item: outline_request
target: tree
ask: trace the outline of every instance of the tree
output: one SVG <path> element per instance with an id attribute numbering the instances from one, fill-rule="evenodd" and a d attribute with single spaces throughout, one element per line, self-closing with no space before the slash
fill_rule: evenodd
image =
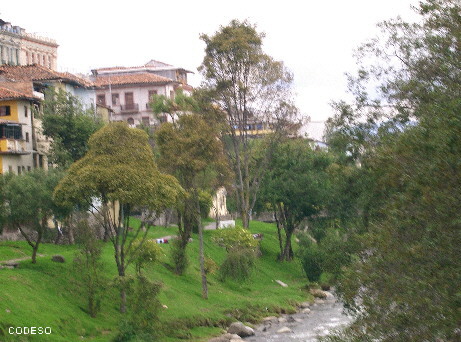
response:
<path id="1" fill-rule="evenodd" d="M 47 136 L 53 139 L 51 145 L 51 154 L 50 161 L 55 164 L 61 167 L 67 167 L 72 163 L 84 156 L 88 148 L 88 138 L 101 127 L 102 123 L 96 118 L 92 109 L 85 110 L 79 99 L 71 94 L 61 89 L 57 90 L 51 87 L 45 94 L 45 99 L 43 103 L 43 133 Z"/>
<path id="2" fill-rule="evenodd" d="M 262 181 L 260 200 L 270 204 L 275 214 L 278 228 L 282 228 L 285 233 L 285 243 L 282 249 L 282 239 L 279 230 L 280 249 L 280 260 L 285 261 L 293 260 L 293 253 L 291 239 L 295 230 L 303 220 L 321 212 L 325 205 L 327 196 L 328 184 L 327 168 L 331 162 L 330 158 L 325 152 L 312 150 L 308 141 L 301 139 L 287 141 L 277 146 L 270 163 L 266 174 Z"/>
<path id="3" fill-rule="evenodd" d="M 257 32 L 255 27 L 246 21 L 232 20 L 229 25 L 223 27 L 211 37 L 205 34 L 200 37 L 206 43 L 205 56 L 199 69 L 203 75 L 205 80 L 204 85 L 213 100 L 226 115 L 226 130 L 223 135 L 224 140 L 229 140 L 226 150 L 236 177 L 236 188 L 243 225 L 248 228 L 249 217 L 254 204 L 262 173 L 260 172 L 250 173 L 251 149 L 250 124 L 260 122 L 269 123 L 273 125 L 275 131 L 281 131 L 287 127 L 294 128 L 286 123 L 293 121 L 297 114 L 297 110 L 290 102 L 290 86 L 293 78 L 281 62 L 275 61 L 262 51 L 262 40 L 264 35 Z M 258 170 L 263 172 L 265 168 L 263 163 Z"/>
<path id="4" fill-rule="evenodd" d="M 36 264 L 36 257 L 40 245 L 48 228 L 48 221 L 55 216 L 60 216 L 67 212 L 69 208 L 62 205 L 58 205 L 52 198 L 53 190 L 62 177 L 62 173 L 56 170 L 51 170 L 46 173 L 41 170 L 34 170 L 34 171 L 18 175 L 9 174 L 2 177 L 3 186 L 3 222 L 19 230 L 27 242 L 32 248 L 32 263 Z"/>
<path id="5" fill-rule="evenodd" d="M 127 268 L 134 260 L 137 250 L 142 246 L 142 242 L 136 244 L 137 248 L 133 247 L 133 243 L 139 236 L 144 241 L 155 216 L 160 213 L 166 208 L 176 205 L 183 191 L 174 177 L 162 174 L 157 169 L 152 151 L 148 143 L 148 138 L 146 133 L 138 129 L 132 129 L 123 123 L 113 123 L 104 127 L 90 137 L 89 144 L 89 150 L 85 156 L 70 166 L 68 172 L 55 189 L 54 196 L 58 201 L 73 204 L 84 201 L 93 208 L 95 216 L 100 222 L 109 236 L 114 248 L 114 254 L 120 281 L 123 283 Z M 129 234 L 130 226 L 130 214 L 134 208 L 144 209 L 141 225 Z M 126 311 L 126 293 L 123 287 L 121 293 L 121 313 Z M 95 198 L 100 202 L 100 206 L 96 205 Z"/>
<path id="6" fill-rule="evenodd" d="M 178 224 L 181 243 L 178 247 L 184 253 L 195 223 L 199 227 L 200 243 L 200 262 L 202 274 L 203 296 L 207 298 L 206 275 L 204 271 L 203 236 L 201 223 L 199 191 L 204 188 L 204 184 L 200 184 L 200 176 L 208 170 L 215 170 L 225 172 L 226 168 L 223 158 L 223 146 L 217 137 L 217 133 L 214 127 L 210 125 L 197 114 L 184 114 L 174 123 L 165 123 L 156 131 L 156 141 L 159 152 L 159 165 L 177 177 L 180 183 L 188 193 L 181 210 Z M 185 270 L 178 263 L 175 271 L 180 275 Z"/>
<path id="7" fill-rule="evenodd" d="M 102 276 L 103 270 L 101 260 L 102 246 L 96 235 L 94 227 L 89 226 L 87 219 L 79 222 L 77 228 L 78 232 L 79 248 L 74 258 L 74 263 L 75 273 L 77 276 L 78 288 L 81 289 L 87 300 L 87 306 L 88 314 L 93 318 L 95 318 L 100 309 L 101 294 L 106 284 Z"/>
<path id="8" fill-rule="evenodd" d="M 459 221 L 460 204 L 459 197 L 460 190 L 459 161 L 461 156 L 460 141 L 461 126 L 459 122 L 461 85 L 459 81 L 461 68 L 461 7 L 458 1 L 444 0 L 429 0 L 420 3 L 417 10 L 421 17 L 421 23 L 411 24 L 396 20 L 382 23 L 384 41 L 376 40 L 362 47 L 360 52 L 375 64 L 361 70 L 353 83 L 357 100 L 354 107 L 360 111 L 367 104 L 374 102 L 375 117 L 367 116 L 377 124 L 373 148 L 367 147 L 367 155 L 362 164 L 373 181 L 366 191 L 371 199 L 370 209 L 365 213 L 369 222 L 366 233 L 362 235 L 362 251 L 357 260 L 344 275 L 338 287 L 343 299 L 356 316 L 356 321 L 342 333 L 328 339 L 334 341 L 459 341 L 461 337 L 459 328 L 461 306 L 459 246 L 461 242 L 461 231 Z M 370 78 L 378 80 L 378 91 L 365 93 Z M 369 94 L 377 94 L 380 98 L 371 101 Z M 358 119 L 359 114 L 356 110 L 353 118 Z"/>

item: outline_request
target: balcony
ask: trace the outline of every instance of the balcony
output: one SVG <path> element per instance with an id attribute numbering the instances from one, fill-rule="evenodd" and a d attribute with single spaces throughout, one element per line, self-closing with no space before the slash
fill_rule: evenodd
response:
<path id="1" fill-rule="evenodd" d="M 1 140 L 0 138 L 0 154 L 4 154 L 23 155 L 30 154 L 30 152 L 26 150 L 25 144 L 25 140 L 19 140 L 6 138 L 2 138 Z"/>
<path id="2" fill-rule="evenodd" d="M 120 113 L 122 114 L 135 113 L 139 112 L 139 105 L 136 103 L 132 103 L 130 104 L 120 105 L 121 112 Z"/>

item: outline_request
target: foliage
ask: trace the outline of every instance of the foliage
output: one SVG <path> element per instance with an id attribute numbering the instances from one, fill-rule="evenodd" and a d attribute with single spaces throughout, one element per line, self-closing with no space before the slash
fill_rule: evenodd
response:
<path id="1" fill-rule="evenodd" d="M 199 191 L 198 195 L 199 197 L 199 202 L 201 218 L 204 219 L 208 218 L 210 211 L 211 208 L 213 204 L 213 199 L 210 193 L 209 193 L 205 191 Z"/>
<path id="2" fill-rule="evenodd" d="M 461 306 L 459 302 L 461 265 L 459 255 L 461 240 L 459 220 L 460 204 L 459 198 L 460 188 L 459 168 L 461 127 L 459 117 L 461 110 L 459 77 L 461 61 L 459 47 L 461 8 L 458 1 L 444 0 L 429 0 L 420 3 L 417 9 L 422 21 L 417 24 L 404 23 L 399 19 L 382 23 L 384 42 L 378 39 L 360 48 L 361 61 L 372 60 L 376 64 L 362 68 L 353 83 L 357 100 L 351 118 L 360 120 L 360 113 L 368 112 L 368 118 L 379 124 L 371 144 L 366 144 L 361 160 L 370 180 L 366 193 L 371 200 L 363 214 L 369 222 L 367 229 L 361 238 L 361 254 L 342 277 L 339 290 L 347 305 L 355 312 L 357 319 L 348 330 L 329 340 L 354 341 L 374 340 L 387 341 L 458 341 Z M 377 93 L 386 106 L 371 99 L 365 90 L 372 78 L 380 81 Z M 374 101 L 375 118 L 364 105 Z"/>
<path id="3" fill-rule="evenodd" d="M 98 239 L 94 228 L 89 225 L 87 221 L 80 221 L 77 227 L 77 231 L 78 241 L 80 245 L 79 249 L 74 258 L 74 263 L 75 273 L 78 277 L 78 286 L 82 291 L 87 300 L 87 307 L 88 313 L 91 317 L 95 318 L 97 314 L 101 309 L 101 303 L 102 291 L 106 284 L 102 275 L 103 271 L 101 260 L 102 245 Z"/>
<path id="4" fill-rule="evenodd" d="M 156 214 L 178 203 L 183 191 L 174 177 L 161 174 L 157 169 L 152 151 L 148 142 L 148 136 L 143 130 L 129 128 L 125 123 L 110 123 L 91 136 L 89 143 L 89 150 L 85 156 L 70 166 L 68 172 L 55 189 L 54 196 L 59 202 L 74 204 L 84 201 L 94 209 L 95 219 L 99 219 L 114 248 L 117 270 L 120 277 L 124 277 L 128 265 L 133 262 L 137 249 L 133 248 L 133 243 L 141 234 L 144 241 L 149 229 L 149 224 Z M 143 208 L 143 223 L 132 233 L 128 235 L 130 224 L 130 212 L 135 208 Z M 122 289 L 121 298 L 121 312 L 126 310 L 125 301 L 126 295 Z M 95 203 L 95 198 L 100 200 L 101 206 L 97 207 Z M 139 243 L 138 249 L 143 245 Z"/>
<path id="5" fill-rule="evenodd" d="M 145 267 L 148 264 L 152 264 L 157 262 L 162 253 L 162 251 L 158 244 L 153 239 L 144 241 L 139 238 L 132 242 L 132 247 L 134 251 L 133 254 L 133 262 L 137 271 L 138 275 L 141 275 L 141 269 Z"/>
<path id="6" fill-rule="evenodd" d="M 174 266 L 174 272 L 179 275 L 184 274 L 189 264 L 189 259 L 187 254 L 186 249 L 182 244 L 182 242 L 178 239 L 176 239 L 171 242 L 172 248 L 171 246 L 170 257 L 172 262 Z"/>
<path id="7" fill-rule="evenodd" d="M 229 250 L 225 259 L 219 268 L 219 280 L 224 281 L 228 278 L 232 279 L 236 281 L 244 281 L 249 278 L 254 267 L 256 258 L 254 250 L 247 248 L 234 248 L 231 250 Z"/>
<path id="8" fill-rule="evenodd" d="M 210 274 L 214 274 L 218 268 L 218 266 L 214 260 L 212 258 L 206 257 L 205 260 L 205 271 L 207 275 Z"/>
<path id="9" fill-rule="evenodd" d="M 226 129 L 222 137 L 224 141 L 228 141 L 226 151 L 235 175 L 236 190 L 238 194 L 239 205 L 244 227 L 248 227 L 249 216 L 255 202 L 259 181 L 264 170 L 265 159 L 263 159 L 258 171 L 250 174 L 251 147 L 249 143 L 250 139 L 251 124 L 260 123 L 270 123 L 274 131 L 283 135 L 290 129 L 297 125 L 292 124 L 297 115 L 297 108 L 291 104 L 291 96 L 290 89 L 293 76 L 287 71 L 282 62 L 276 61 L 262 51 L 262 41 L 264 34 L 258 33 L 255 26 L 245 21 L 232 20 L 227 26 L 222 26 L 212 37 L 205 34 L 200 37 L 206 43 L 205 56 L 199 69 L 204 77 L 204 87 L 210 98 L 225 113 Z"/>
<path id="10" fill-rule="evenodd" d="M 148 278 L 138 275 L 135 282 L 133 291 L 129 291 L 132 293 L 128 313 L 128 317 L 122 319 L 120 332 L 114 341 L 122 342 L 131 341 L 147 342 L 157 340 L 159 324 L 158 323 L 158 315 L 160 304 L 158 297 L 161 287 L 159 283 L 150 281 Z"/>
<path id="11" fill-rule="evenodd" d="M 50 162 L 62 167 L 67 167 L 73 162 L 84 156 L 88 149 L 88 140 L 91 135 L 99 129 L 102 125 L 99 119 L 95 117 L 93 108 L 85 110 L 78 98 L 67 92 L 60 89 L 51 88 L 47 90 L 43 104 L 43 116 L 42 120 L 43 132 L 46 136 L 52 138 Z"/>
<path id="12" fill-rule="evenodd" d="M 69 207 L 62 205 L 58 202 L 53 201 L 52 194 L 55 187 L 63 176 L 62 172 L 55 170 L 45 171 L 37 169 L 20 175 L 9 174 L 2 177 L 2 196 L 4 201 L 2 204 L 2 221 L 7 225 L 19 230 L 33 250 L 32 255 L 32 263 L 36 263 L 36 255 L 40 244 L 48 229 L 48 221 L 55 216 L 59 217 L 64 215 L 69 211 Z"/>
<path id="13" fill-rule="evenodd" d="M 214 232 L 213 237 L 214 242 L 223 247 L 229 252 L 233 250 L 248 249 L 254 251 L 258 245 L 258 241 L 254 239 L 252 233 L 240 226 L 236 226 L 235 228 L 230 228 L 220 229 Z"/>
<path id="14" fill-rule="evenodd" d="M 286 141 L 276 147 L 261 186 L 260 202 L 269 203 L 276 214 L 276 220 L 286 233 L 285 245 L 281 251 L 280 259 L 288 261 L 294 257 L 291 245 L 291 238 L 294 231 L 304 219 L 320 213 L 325 206 L 329 187 L 329 179 L 326 171 L 332 160 L 326 152 L 312 150 L 308 141 L 300 139 Z"/>

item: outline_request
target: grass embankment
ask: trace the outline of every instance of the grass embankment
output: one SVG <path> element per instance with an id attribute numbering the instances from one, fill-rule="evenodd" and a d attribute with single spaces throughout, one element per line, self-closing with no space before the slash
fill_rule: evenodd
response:
<path id="1" fill-rule="evenodd" d="M 193 241 L 189 246 L 190 265 L 185 275 L 179 277 L 169 270 L 169 244 L 160 245 L 164 252 L 160 262 L 148 267 L 144 272 L 148 277 L 164 283 L 159 298 L 162 304 L 168 306 L 160 312 L 161 325 L 167 327 L 167 333 L 159 339 L 168 342 L 184 340 L 201 341 L 213 335 L 218 335 L 224 326 L 237 319 L 242 321 L 255 322 L 260 318 L 282 312 L 294 311 L 295 303 L 305 301 L 308 296 L 301 288 L 307 281 L 298 262 L 282 263 L 277 262 L 278 243 L 273 225 L 259 222 L 251 222 L 250 231 L 265 234 L 261 244 L 262 256 L 257 260 L 256 267 L 250 279 L 242 284 L 230 281 L 220 282 L 215 274 L 209 275 L 209 300 L 202 299 L 198 258 L 198 237 L 193 235 Z M 84 312 L 85 298 L 78 294 L 75 280 L 78 276 L 73 270 L 72 261 L 78 246 L 63 246 L 44 243 L 38 252 L 45 256 L 39 257 L 36 265 L 31 264 L 30 260 L 21 261 L 18 269 L 0 269 L 0 341 L 109 341 L 117 334 L 118 324 L 121 317 L 118 311 L 119 298 L 115 289 L 109 287 L 105 290 L 101 311 L 95 319 Z M 0 261 L 19 258 L 30 255 L 30 249 L 25 242 L 0 242 Z M 52 335 L 35 335 L 28 338 L 10 337 L 7 332 L 8 326 L 19 327 L 51 327 Z M 204 231 L 206 255 L 219 264 L 224 260 L 226 251 L 212 242 L 213 231 Z M 117 276 L 112 247 L 109 243 L 104 246 L 102 257 L 104 264 L 104 275 L 108 280 Z M 152 239 L 175 234 L 175 228 L 154 227 L 149 234 Z M 66 263 L 61 264 L 50 261 L 52 254 L 62 254 L 66 259 Z M 278 278 L 290 286 L 285 289 L 273 281 Z"/>

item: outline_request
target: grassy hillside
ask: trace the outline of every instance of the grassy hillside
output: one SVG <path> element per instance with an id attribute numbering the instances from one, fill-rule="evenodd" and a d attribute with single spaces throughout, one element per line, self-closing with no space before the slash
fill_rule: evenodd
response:
<path id="1" fill-rule="evenodd" d="M 145 273 L 152 279 L 161 281 L 163 285 L 159 298 L 162 304 L 168 306 L 160 312 L 160 319 L 167 332 L 159 339 L 166 342 L 183 340 L 202 341 L 207 337 L 219 334 L 223 326 L 236 319 L 253 322 L 265 316 L 284 311 L 292 311 L 296 302 L 306 301 L 308 295 L 300 289 L 307 281 L 298 262 L 280 264 L 276 260 L 278 245 L 274 225 L 252 221 L 250 228 L 253 233 L 264 233 L 264 238 L 261 243 L 262 256 L 257 260 L 256 267 L 249 281 L 242 284 L 230 281 L 220 282 L 215 275 L 209 276 L 209 300 L 201 299 L 201 290 L 198 257 L 198 238 L 194 235 L 188 250 L 191 263 L 185 276 L 174 275 L 169 269 L 169 244 L 160 245 L 164 252 L 160 262 L 147 268 Z M 94 319 L 84 312 L 85 300 L 79 293 L 75 280 L 77 276 L 73 270 L 72 260 L 77 246 L 58 246 L 45 243 L 38 252 L 44 256 L 39 257 L 36 265 L 31 264 L 30 260 L 22 261 L 19 269 L 0 269 L 0 341 L 109 341 L 116 335 L 119 321 L 121 317 L 118 311 L 118 292 L 109 286 L 105 290 L 101 313 Z M 25 242 L 0 242 L 0 261 L 30 255 L 30 249 Z M 15 337 L 11 339 L 7 332 L 8 326 L 51 327 L 52 335 L 35 335 L 28 339 Z M 225 250 L 211 242 L 212 231 L 204 231 L 206 255 L 220 265 L 225 256 Z M 110 280 L 116 276 L 116 271 L 111 244 L 106 244 L 103 251 L 104 274 Z M 149 234 L 153 238 L 176 234 L 175 228 L 154 227 Z M 53 254 L 62 254 L 66 259 L 66 263 L 62 264 L 55 263 L 50 260 Z M 284 289 L 273 281 L 278 278 L 290 286 Z"/>

